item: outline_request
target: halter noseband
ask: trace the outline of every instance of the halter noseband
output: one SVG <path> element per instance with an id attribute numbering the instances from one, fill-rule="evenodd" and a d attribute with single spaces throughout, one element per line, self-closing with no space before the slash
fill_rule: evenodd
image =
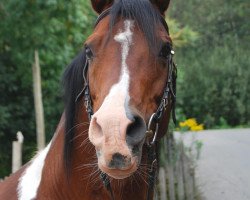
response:
<path id="1" fill-rule="evenodd" d="M 160 103 L 157 109 L 151 116 L 147 126 L 146 137 L 147 138 L 146 142 L 148 149 L 148 163 L 150 167 L 148 174 L 149 174 L 148 179 L 148 184 L 149 182 L 147 193 L 147 199 L 149 200 L 150 196 L 150 193 L 153 188 L 155 182 L 156 176 L 157 165 L 156 152 L 155 142 L 157 141 L 158 136 L 159 124 L 171 100 L 172 119 L 176 125 L 175 109 L 176 95 L 176 87 L 177 69 L 175 64 L 173 60 L 174 52 L 171 48 L 170 53 L 167 58 L 168 64 L 168 76 L 167 80 Z M 83 69 L 83 76 L 84 86 L 81 92 L 77 96 L 75 101 L 78 101 L 83 94 L 84 98 L 84 104 L 90 121 L 93 114 L 94 114 L 93 110 L 89 86 L 88 75 L 89 60 L 86 56 L 86 60 Z M 105 186 L 110 193 L 112 200 L 114 200 L 114 196 L 108 176 L 102 172 L 100 176 Z M 95 23 L 96 27 L 100 21 L 110 13 L 110 8 L 101 13 L 98 17 Z M 161 21 L 164 27 L 169 35 L 169 31 L 168 26 L 164 18 L 161 16 Z M 151 137 L 153 139 L 150 141 Z"/>

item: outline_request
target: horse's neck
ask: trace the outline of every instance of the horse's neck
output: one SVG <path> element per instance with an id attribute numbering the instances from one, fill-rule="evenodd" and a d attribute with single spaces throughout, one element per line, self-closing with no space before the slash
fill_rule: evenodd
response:
<path id="1" fill-rule="evenodd" d="M 64 148 L 65 122 L 64 114 L 61 119 L 55 134 L 51 142 L 44 164 L 42 171 L 42 175 L 40 184 L 38 189 L 37 196 L 38 199 L 42 199 L 46 198 L 53 199 L 78 199 L 77 194 L 81 195 L 81 191 L 83 190 L 84 186 L 84 177 L 81 176 L 81 172 L 84 171 L 79 167 L 87 162 L 84 154 L 86 154 L 81 150 L 80 146 L 84 140 L 89 136 L 87 132 L 88 126 L 84 126 L 78 125 L 74 130 L 76 134 L 75 136 L 74 145 L 72 152 L 72 166 L 70 170 L 68 176 L 66 172 L 63 156 Z M 94 155 L 94 149 L 87 154 Z M 86 155 L 87 158 L 90 155 Z"/>
<path id="2" fill-rule="evenodd" d="M 99 176 L 100 172 L 97 166 L 97 160 L 94 146 L 88 141 L 88 125 L 82 123 L 88 121 L 87 116 L 83 116 L 79 116 L 79 120 L 75 129 L 75 134 L 76 132 L 72 153 L 72 166 L 68 176 L 66 172 L 63 158 L 64 140 L 64 122 L 65 120 L 63 116 L 59 124 L 44 163 L 41 180 L 37 194 L 37 199 L 44 199 L 44 198 L 57 200 L 62 199 L 72 199 L 76 200 L 91 199 L 97 199 L 110 200 L 109 192 L 107 190 L 104 186 Z M 111 181 L 113 191 L 118 199 L 125 199 L 120 196 L 128 197 L 132 199 L 136 197 L 138 199 L 145 199 L 145 192 L 146 184 L 145 175 L 142 174 L 143 178 L 137 178 L 141 175 L 135 176 L 131 179 L 118 181 Z M 135 195 L 135 191 L 137 191 Z"/>

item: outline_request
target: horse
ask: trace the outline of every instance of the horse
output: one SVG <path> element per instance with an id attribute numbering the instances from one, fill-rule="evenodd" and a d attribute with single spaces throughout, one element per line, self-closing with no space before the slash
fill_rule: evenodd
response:
<path id="1" fill-rule="evenodd" d="M 34 199 L 43 200 L 91 200 L 153 199 L 159 161 L 159 141 L 167 132 L 171 111 L 174 113 L 175 99 L 176 68 L 173 61 L 174 51 L 167 24 L 164 19 L 164 15 L 169 5 L 169 0 L 91 0 L 92 7 L 99 15 L 96 21 L 93 32 L 85 42 L 82 49 L 65 71 L 63 78 L 65 108 L 57 128 L 51 142 L 30 161 L 18 171 L 0 183 L 0 200 L 30 200 Z"/>

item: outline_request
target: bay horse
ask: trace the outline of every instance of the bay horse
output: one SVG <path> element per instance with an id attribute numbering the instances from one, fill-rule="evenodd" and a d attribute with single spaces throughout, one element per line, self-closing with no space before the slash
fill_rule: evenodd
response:
<path id="1" fill-rule="evenodd" d="M 164 17 L 170 0 L 91 0 L 92 7 L 99 15 L 93 32 L 86 41 L 82 50 L 65 71 L 63 78 L 65 104 L 65 108 L 56 131 L 50 143 L 28 163 L 0 184 L 0 200 L 7 200 L 90 200 L 129 199 L 133 200 L 148 199 L 153 199 L 155 182 L 158 166 L 158 143 L 167 131 L 171 111 L 174 107 L 175 97 L 176 70 L 173 60 L 172 43 Z"/>

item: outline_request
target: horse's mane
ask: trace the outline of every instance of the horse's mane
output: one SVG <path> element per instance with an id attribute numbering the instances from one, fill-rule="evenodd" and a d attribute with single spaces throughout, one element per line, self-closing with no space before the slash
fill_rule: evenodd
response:
<path id="1" fill-rule="evenodd" d="M 75 130 L 74 128 L 76 120 L 76 118 L 78 110 L 76 106 L 76 100 L 77 96 L 81 91 L 82 90 L 84 85 L 83 76 L 83 68 L 86 61 L 86 57 L 85 52 L 83 49 L 75 58 L 72 62 L 66 69 L 63 76 L 62 82 L 64 89 L 65 117 L 65 131 L 64 152 L 64 156 L 63 154 L 66 169 L 69 170 L 70 165 L 71 161 L 71 151 L 73 146 L 73 142 Z"/>
<path id="2" fill-rule="evenodd" d="M 76 98 L 83 88 L 84 84 L 83 79 L 83 69 L 86 59 L 85 52 L 83 49 L 67 68 L 64 73 L 63 80 L 64 91 L 65 111 L 65 119 L 66 117 L 65 126 L 64 156 L 63 154 L 66 169 L 69 170 L 71 163 L 71 153 L 73 145 L 73 141 L 75 133 L 74 128 L 78 111 L 83 112 L 77 108 Z M 112 5 L 110 13 L 110 31 L 116 23 L 120 16 L 126 19 L 130 19 L 135 21 L 135 25 L 137 25 L 144 34 L 148 42 L 149 48 L 152 50 L 159 45 L 155 36 L 156 35 L 155 30 L 157 30 L 156 26 L 161 23 L 161 16 L 159 12 L 152 5 L 149 0 L 116 0 L 114 4 Z"/>

